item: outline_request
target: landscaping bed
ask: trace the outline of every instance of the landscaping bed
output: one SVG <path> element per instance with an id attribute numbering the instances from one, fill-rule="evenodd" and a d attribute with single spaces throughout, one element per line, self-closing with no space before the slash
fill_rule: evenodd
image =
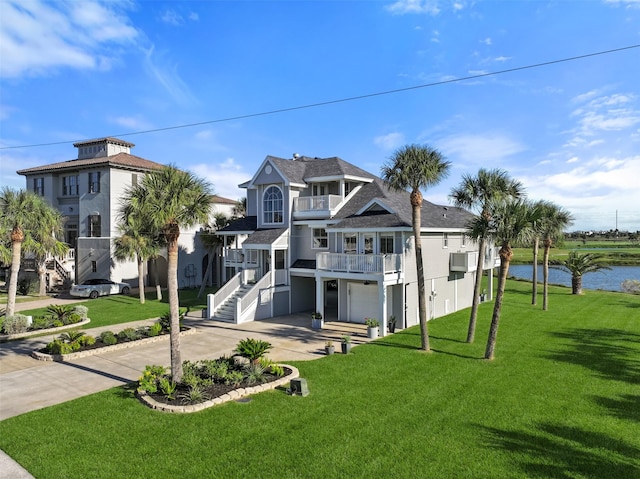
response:
<path id="1" fill-rule="evenodd" d="M 80 322 L 51 328 L 39 329 L 31 330 L 26 332 L 13 334 L 0 334 L 0 342 L 4 342 L 17 339 L 21 339 L 36 336 L 42 335 L 53 334 L 63 331 L 83 326 L 90 323 L 91 321 L 88 317 Z"/>

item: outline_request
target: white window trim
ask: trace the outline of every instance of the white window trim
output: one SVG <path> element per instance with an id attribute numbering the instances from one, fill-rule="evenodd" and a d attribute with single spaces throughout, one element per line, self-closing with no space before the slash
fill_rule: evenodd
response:
<path id="1" fill-rule="evenodd" d="M 263 190 L 262 195 L 262 203 L 261 207 L 262 211 L 261 210 L 262 216 L 262 224 L 267 225 L 280 225 L 285 223 L 284 217 L 285 213 L 285 197 L 283 189 L 278 185 L 272 184 L 274 185 L 269 185 Z M 267 191 L 272 187 L 277 188 L 282 196 L 282 205 L 281 216 L 282 220 L 279 222 L 269 222 L 265 221 L 265 216 L 266 212 L 265 207 L 265 196 Z M 272 210 L 272 218 L 273 216 L 273 212 L 276 210 Z"/>
<path id="2" fill-rule="evenodd" d="M 449 237 L 448 233 L 443 233 L 442 242 L 443 240 L 443 249 L 447 249 L 449 246 Z"/>
<path id="3" fill-rule="evenodd" d="M 329 236 L 325 228 L 317 228 L 313 227 L 312 229 L 311 227 L 311 248 L 315 250 L 324 250 L 328 249 L 329 246 L 328 241 Z M 324 230 L 325 235 L 326 236 L 317 238 L 320 239 L 325 238 L 326 242 L 326 246 L 317 246 L 315 245 L 316 241 L 315 231 L 317 230 Z"/>

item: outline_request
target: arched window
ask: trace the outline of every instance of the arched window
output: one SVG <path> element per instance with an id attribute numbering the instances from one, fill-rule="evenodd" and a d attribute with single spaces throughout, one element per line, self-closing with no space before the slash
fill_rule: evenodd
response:
<path id="1" fill-rule="evenodd" d="M 263 197 L 263 223 L 283 223 L 283 194 L 280 188 L 276 186 L 270 186 L 265 191 Z"/>

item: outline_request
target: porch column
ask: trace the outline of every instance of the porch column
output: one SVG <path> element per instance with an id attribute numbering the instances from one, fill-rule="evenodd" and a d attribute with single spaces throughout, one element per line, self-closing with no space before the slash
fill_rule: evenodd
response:
<path id="1" fill-rule="evenodd" d="M 379 311 L 381 311 L 380 320 L 380 333 L 383 337 L 387 335 L 387 300 L 386 287 L 383 280 L 378 280 L 378 288 L 379 292 L 378 296 L 379 300 Z"/>
<path id="2" fill-rule="evenodd" d="M 315 311 L 321 313 L 323 318 L 325 318 L 324 309 L 324 281 L 320 278 L 316 277 L 316 307 Z"/>

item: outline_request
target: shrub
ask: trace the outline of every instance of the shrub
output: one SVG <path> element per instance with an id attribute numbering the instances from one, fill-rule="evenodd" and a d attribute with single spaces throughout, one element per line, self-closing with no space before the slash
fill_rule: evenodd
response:
<path id="1" fill-rule="evenodd" d="M 266 381 L 265 373 L 265 369 L 261 365 L 257 363 L 250 363 L 244 367 L 244 371 L 246 382 L 250 385 L 262 383 Z"/>
<path id="2" fill-rule="evenodd" d="M 17 287 L 17 292 L 21 295 L 27 295 L 36 291 L 36 282 L 32 279 L 28 278 L 24 278 L 20 280 L 19 279 Z"/>
<path id="3" fill-rule="evenodd" d="M 241 356 L 246 358 L 253 362 L 257 361 L 269 351 L 272 347 L 271 343 L 266 341 L 249 338 L 240 341 L 236 347 L 235 351 Z"/>
<path id="4" fill-rule="evenodd" d="M 6 316 L 4 320 L 3 327 L 4 332 L 9 335 L 23 333 L 27 331 L 29 327 L 28 320 L 27 316 L 20 314 L 16 314 L 12 316 Z"/>
<path id="5" fill-rule="evenodd" d="M 56 320 L 60 321 L 64 324 L 70 324 L 69 319 L 71 315 L 72 315 L 74 311 L 74 307 L 69 305 L 49 305 L 47 308 L 47 312 Z"/>
<path id="6" fill-rule="evenodd" d="M 225 378 L 225 383 L 226 385 L 230 385 L 234 387 L 236 387 L 240 385 L 244 377 L 241 371 L 233 370 L 235 371 L 230 371 Z"/>
<path id="7" fill-rule="evenodd" d="M 162 393 L 167 396 L 168 399 L 173 400 L 175 391 L 176 391 L 177 385 L 176 383 L 168 378 L 163 376 L 158 379 L 158 384 Z"/>
<path id="8" fill-rule="evenodd" d="M 66 325 L 70 324 L 74 324 L 82 321 L 82 320 L 81 316 L 75 313 L 72 313 L 62 322 Z"/>
<path id="9" fill-rule="evenodd" d="M 62 321 L 58 320 L 53 320 L 51 323 L 52 326 L 55 327 L 60 327 L 64 326 L 64 323 Z"/>
<path id="10" fill-rule="evenodd" d="M 148 336 L 152 337 L 160 335 L 162 331 L 162 325 L 158 322 L 156 322 L 151 325 L 150 326 L 147 332 Z"/>
<path id="11" fill-rule="evenodd" d="M 162 330 L 165 331 L 169 332 L 171 328 L 171 324 L 170 311 L 168 311 L 161 316 L 160 316 L 159 320 L 158 320 L 162 327 Z M 184 317 L 184 311 L 180 311 L 179 314 L 179 327 L 182 328 L 182 324 Z"/>
<path id="12" fill-rule="evenodd" d="M 113 345 L 117 343 L 118 341 L 114 333 L 110 331 L 105 331 L 100 334 L 98 338 L 103 344 L 108 345 Z"/>
<path id="13" fill-rule="evenodd" d="M 88 307 L 83 305 L 76 305 L 73 310 L 73 312 L 79 316 L 80 316 L 81 320 L 87 319 L 88 317 Z"/>
<path id="14" fill-rule="evenodd" d="M 187 391 L 179 395 L 179 397 L 183 403 L 195 403 L 202 402 L 209 399 L 209 395 L 205 392 L 203 388 L 197 385 L 192 386 Z"/>
<path id="15" fill-rule="evenodd" d="M 133 341 L 139 339 L 140 339 L 140 334 L 136 329 L 132 328 L 126 328 L 118 333 L 117 334 L 117 338 L 122 341 Z"/>
<path id="16" fill-rule="evenodd" d="M 40 316 L 34 318 L 32 323 L 30 327 L 33 330 L 47 329 L 51 327 L 52 326 L 52 322 L 51 318 L 49 318 Z"/>
<path id="17" fill-rule="evenodd" d="M 148 392 L 149 393 L 153 393 L 157 392 L 158 388 L 158 383 L 160 379 L 166 375 L 166 368 L 162 366 L 152 365 L 151 366 L 147 365 L 142 375 L 139 379 L 139 388 Z"/>
<path id="18" fill-rule="evenodd" d="M 85 335 L 78 339 L 78 343 L 82 346 L 91 346 L 95 344 L 96 342 L 96 338 L 92 336 L 89 335 Z"/>
<path id="19" fill-rule="evenodd" d="M 71 343 L 76 342 L 85 335 L 85 333 L 81 331 L 70 331 L 63 333 L 57 338 L 60 340 L 64 342 Z"/>
<path id="20" fill-rule="evenodd" d="M 43 351 L 49 354 L 68 354 L 73 352 L 72 344 L 66 343 L 59 339 L 57 339 L 47 344 Z"/>
<path id="21" fill-rule="evenodd" d="M 273 374 L 278 377 L 282 377 L 286 374 L 285 373 L 284 367 L 276 364 L 272 364 L 274 365 L 271 365 L 270 370 L 271 374 Z"/>

